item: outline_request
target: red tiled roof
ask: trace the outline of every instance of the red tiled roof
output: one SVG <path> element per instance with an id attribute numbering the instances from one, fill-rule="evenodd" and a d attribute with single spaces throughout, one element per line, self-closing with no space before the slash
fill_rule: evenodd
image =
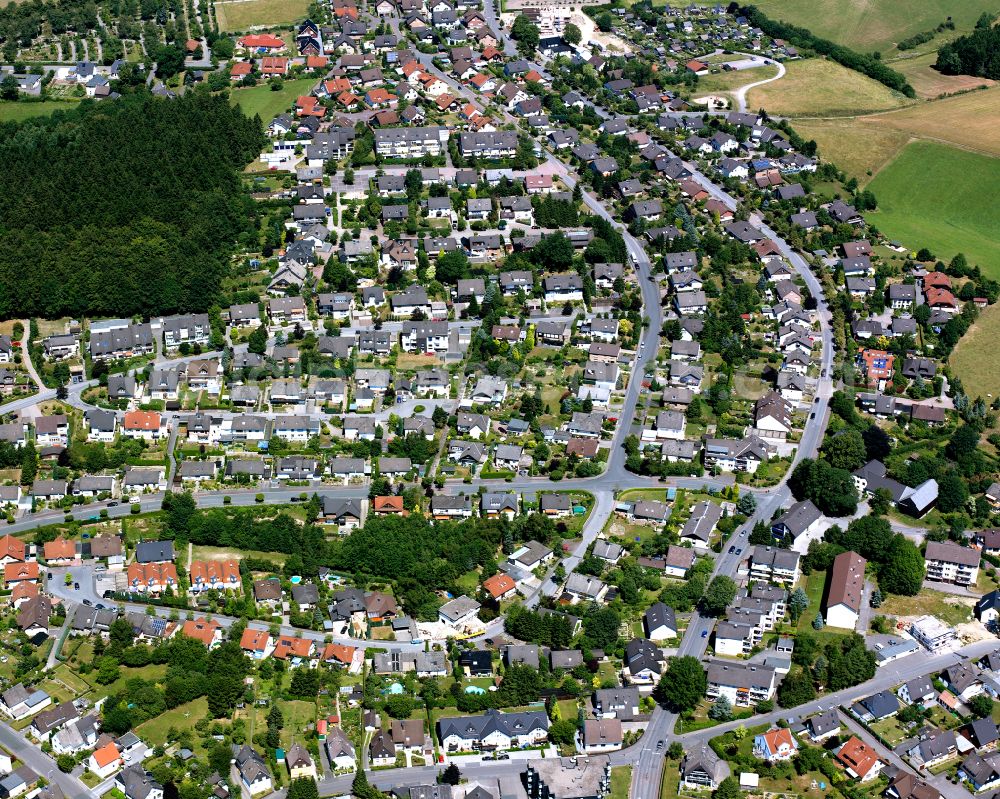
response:
<path id="1" fill-rule="evenodd" d="M 124 428 L 128 430 L 158 430 L 160 426 L 161 418 L 159 413 L 152 411 L 142 411 L 136 410 L 125 413 L 124 420 Z"/>
<path id="2" fill-rule="evenodd" d="M 255 49 L 260 48 L 280 49 L 285 47 L 284 41 L 278 37 L 271 34 L 253 34 L 242 37 L 239 42 L 243 47 Z"/>
<path id="3" fill-rule="evenodd" d="M 491 577 L 484 581 L 483 588 L 493 596 L 493 598 L 497 599 L 505 595 L 516 587 L 514 580 L 508 575 L 501 573 Z"/>
<path id="4" fill-rule="evenodd" d="M 265 651 L 270 641 L 270 636 L 268 632 L 264 630 L 256 630 L 249 628 L 245 628 L 242 634 L 240 643 L 241 649 L 248 651 Z"/>

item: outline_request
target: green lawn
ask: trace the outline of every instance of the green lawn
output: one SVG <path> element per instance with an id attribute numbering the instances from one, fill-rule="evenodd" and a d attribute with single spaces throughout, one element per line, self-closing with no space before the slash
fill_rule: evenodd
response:
<path id="1" fill-rule="evenodd" d="M 906 737 L 906 732 L 899 721 L 894 717 L 877 721 L 871 724 L 872 730 L 878 733 L 885 741 L 894 746 Z"/>
<path id="2" fill-rule="evenodd" d="M 206 697 L 201 697 L 190 702 L 176 707 L 154 718 L 150 719 L 139 726 L 136 731 L 143 740 L 153 745 L 165 745 L 167 741 L 167 734 L 171 727 L 181 730 L 187 728 L 192 728 L 197 721 L 205 717 L 208 711 L 208 705 Z"/>
<path id="3" fill-rule="evenodd" d="M 308 94 L 317 81 L 312 78 L 304 78 L 284 82 L 280 91 L 273 91 L 267 83 L 253 87 L 233 90 L 230 95 L 231 103 L 240 105 L 245 115 L 252 117 L 257 113 L 266 124 L 270 122 L 273 118 L 288 110 L 298 96 Z"/>
<path id="4" fill-rule="evenodd" d="M 707 75 L 699 78 L 696 93 L 699 97 L 709 93 L 734 91 L 745 85 L 774 77 L 779 70 L 776 66 L 763 66 L 743 70 L 723 71 Z"/>
<path id="5" fill-rule="evenodd" d="M 830 640 L 841 637 L 851 631 L 835 628 L 825 627 L 819 631 L 814 630 L 812 624 L 817 614 L 822 611 L 822 603 L 827 576 L 826 572 L 813 571 L 808 577 L 803 577 L 799 584 L 806 592 L 809 598 L 809 608 L 800 616 L 796 632 L 801 633 L 807 632 L 817 638 L 821 646 L 825 646 Z"/>
<path id="6" fill-rule="evenodd" d="M 654 488 L 652 489 L 629 489 L 620 493 L 618 498 L 623 501 L 650 500 L 665 502 L 667 490 L 663 489 Z"/>
<path id="7" fill-rule="evenodd" d="M 628 799 L 631 780 L 632 766 L 620 766 L 612 768 L 611 775 L 610 795 L 611 799 Z"/>
<path id="8" fill-rule="evenodd" d="M 755 4 L 765 13 L 774 18 L 807 28 L 817 35 L 846 45 L 859 52 L 882 51 L 894 48 L 895 43 L 920 32 L 931 30 L 949 17 L 955 22 L 958 31 L 971 29 L 982 12 L 996 13 L 998 7 L 989 0 L 828 0 L 820 7 L 810 0 L 759 0 Z"/>
<path id="9" fill-rule="evenodd" d="M 0 102 L 0 122 L 15 121 L 19 122 L 34 117 L 47 115 L 57 110 L 69 110 L 76 106 L 78 102 L 66 101 L 42 101 L 38 102 Z"/>
<path id="10" fill-rule="evenodd" d="M 971 263 L 979 264 L 986 275 L 994 279 L 1000 278 L 1000 242 L 995 235 L 1000 228 L 1000 159 L 974 154 L 936 143 L 923 141 L 909 143 L 894 161 L 879 172 L 868 187 L 878 199 L 879 211 L 867 215 L 869 223 L 913 250 L 926 246 L 938 257 L 946 261 L 959 252 L 963 252 Z"/>
<path id="11" fill-rule="evenodd" d="M 94 689 L 94 695 L 91 699 L 105 696 L 111 696 L 124 690 L 126 682 L 131 679 L 138 678 L 151 682 L 160 682 L 165 676 L 167 668 L 166 664 L 152 664 L 136 668 L 122 667 L 119 679 L 107 685 L 100 685 L 95 681 L 91 683 Z M 96 671 L 86 675 L 89 683 L 96 674 Z"/>
<path id="12" fill-rule="evenodd" d="M 971 397 L 1000 396 L 1000 374 L 994 367 L 994 360 L 996 342 L 1000 336 L 1000 307 L 994 305 L 981 314 L 972 327 L 960 341 L 950 359 L 952 369 L 961 378 L 966 393 Z"/>

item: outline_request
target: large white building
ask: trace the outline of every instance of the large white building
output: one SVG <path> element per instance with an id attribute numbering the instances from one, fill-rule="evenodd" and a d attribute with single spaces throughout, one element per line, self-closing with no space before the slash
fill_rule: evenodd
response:
<path id="1" fill-rule="evenodd" d="M 911 623 L 910 633 L 919 643 L 932 652 L 937 651 L 945 647 L 955 640 L 956 636 L 953 628 L 944 624 L 933 616 L 923 616 Z"/>
<path id="2" fill-rule="evenodd" d="M 842 553 L 835 558 L 830 574 L 830 584 L 826 606 L 826 625 L 852 630 L 855 630 L 861 611 L 865 580 L 866 560 L 856 553 L 850 551 Z"/>
<path id="3" fill-rule="evenodd" d="M 725 696 L 733 706 L 747 707 L 772 698 L 775 690 L 775 671 L 768 667 L 716 661 L 709 664 L 707 679 L 707 697 L 713 701 L 721 696 Z"/>
<path id="4" fill-rule="evenodd" d="M 506 713 L 490 708 L 483 716 L 449 717 L 438 720 L 439 740 L 444 748 L 451 752 L 464 751 L 477 751 L 482 749 L 505 750 L 517 747 L 534 745 L 546 740 L 549 726 L 548 717 L 544 711 L 530 711 L 514 713 Z"/>
<path id="5" fill-rule="evenodd" d="M 977 580 L 980 563 L 980 555 L 979 551 L 948 541 L 939 542 L 929 541 L 926 547 L 925 557 L 927 576 L 929 580 L 954 583 L 960 585 L 974 584 Z"/>

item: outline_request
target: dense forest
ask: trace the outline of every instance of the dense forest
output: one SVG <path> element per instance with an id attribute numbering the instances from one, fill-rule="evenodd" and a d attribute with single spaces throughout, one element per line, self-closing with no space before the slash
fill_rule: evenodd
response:
<path id="1" fill-rule="evenodd" d="M 740 7 L 736 3 L 732 3 L 729 8 L 730 12 L 738 13 L 747 18 L 752 26 L 759 28 L 771 38 L 783 39 L 799 48 L 806 48 L 827 57 L 843 66 L 861 73 L 908 97 L 915 97 L 915 91 L 903 75 L 885 64 L 879 59 L 869 54 L 858 53 L 850 48 L 816 36 L 809 30 L 780 21 L 771 19 L 754 6 Z"/>
<path id="2" fill-rule="evenodd" d="M 41 35 L 46 24 L 50 27 L 52 33 L 58 35 L 69 31 L 84 32 L 98 27 L 98 13 L 96 3 L 91 0 L 60 0 L 60 2 L 44 2 L 44 0 L 28 0 L 28 2 L 11 3 L 0 8 L 0 43 L 13 41 L 23 46 L 29 46 L 35 38 Z"/>
<path id="3" fill-rule="evenodd" d="M 935 68 L 948 75 L 964 74 L 991 79 L 1000 79 L 1000 28 L 994 27 L 992 18 L 985 13 L 979 20 L 974 31 L 942 46 L 939 50 Z"/>
<path id="4" fill-rule="evenodd" d="M 173 101 L 155 98 L 143 91 L 111 103 L 85 103 L 71 111 L 0 126 L 0 196 L 5 198 L 0 210 L 0 318 L 32 316 L 124 316 L 205 310 L 217 297 L 235 242 L 250 241 L 255 231 L 255 207 L 241 185 L 240 170 L 262 150 L 265 140 L 260 119 L 249 120 L 223 97 L 195 91 Z"/>

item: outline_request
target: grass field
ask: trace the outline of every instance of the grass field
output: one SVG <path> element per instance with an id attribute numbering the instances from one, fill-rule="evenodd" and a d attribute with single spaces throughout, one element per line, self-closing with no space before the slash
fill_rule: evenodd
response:
<path id="1" fill-rule="evenodd" d="M 1000 87 L 994 87 L 987 90 L 972 92 L 931 102 L 918 104 L 900 111 L 873 116 L 859 121 L 869 125 L 893 128 L 915 137 L 937 140 L 988 155 L 1000 156 L 1000 126 L 995 124 L 996 110 L 1000 101 Z M 785 81 L 779 81 L 769 86 L 775 86 Z"/>
<path id="2" fill-rule="evenodd" d="M 397 363 L 396 365 L 398 370 L 415 370 L 427 368 L 436 368 L 442 366 L 442 362 L 436 357 L 429 356 L 424 354 L 406 353 L 399 353 L 397 357 Z"/>
<path id="3" fill-rule="evenodd" d="M 772 66 L 762 66 L 744 70 L 738 70 L 707 75 L 699 78 L 697 90 L 700 95 L 706 93 L 731 92 L 745 85 L 774 77 L 778 72 L 778 67 Z"/>
<path id="4" fill-rule="evenodd" d="M 879 609 L 878 613 L 890 616 L 905 616 L 914 617 L 922 615 L 932 615 L 949 625 L 956 625 L 970 620 L 973 601 L 924 588 L 916 597 L 890 595 Z"/>
<path id="5" fill-rule="evenodd" d="M 825 116 L 852 115 L 899 108 L 911 102 L 904 96 L 861 74 L 824 59 L 814 58 L 791 62 L 785 66 L 787 71 L 784 78 L 750 90 L 747 99 L 749 109 L 763 107 L 773 114 L 791 116 Z"/>
<path id="6" fill-rule="evenodd" d="M 976 322 L 961 340 L 950 357 L 950 364 L 956 375 L 961 378 L 966 394 L 971 397 L 980 397 L 987 398 L 1000 396 L 1000 372 L 995 367 L 995 350 L 997 341 L 1000 340 L 1000 307 L 992 306 L 980 315 Z"/>
<path id="7" fill-rule="evenodd" d="M 0 102 L 0 122 L 21 121 L 31 118 L 50 114 L 57 110 L 69 110 L 76 106 L 77 102 L 67 101 L 47 100 L 38 102 Z"/>
<path id="8" fill-rule="evenodd" d="M 193 546 L 193 560 L 218 560 L 252 558 L 266 559 L 281 566 L 284 562 L 288 555 L 281 553 L 251 550 L 234 549 L 201 545 Z"/>
<path id="9" fill-rule="evenodd" d="M 309 4 L 309 0 L 231 0 L 227 2 L 217 2 L 215 6 L 219 27 L 224 32 L 238 32 L 257 27 L 278 25 L 299 22 L 306 17 Z"/>
<path id="10" fill-rule="evenodd" d="M 251 118 L 256 114 L 267 124 L 275 117 L 288 110 L 297 97 L 308 93 L 317 82 L 311 78 L 303 78 L 284 82 L 280 91 L 274 91 L 266 84 L 248 88 L 237 89 L 231 92 L 230 100 L 233 105 L 240 105 L 244 113 Z"/>
<path id="11" fill-rule="evenodd" d="M 994 278 L 1000 277 L 1000 243 L 995 235 L 1000 228 L 1000 160 L 929 142 L 912 142 L 903 149 L 898 157 L 878 174 L 869 186 L 878 200 L 879 210 L 869 215 L 868 220 L 891 238 L 902 240 L 910 248 L 928 247 L 939 257 L 947 260 L 962 251 L 972 263 L 978 263 L 986 274 Z"/>
<path id="12" fill-rule="evenodd" d="M 957 32 L 970 29 L 983 11 L 996 13 L 996 4 L 987 0 L 827 0 L 820 6 L 810 0 L 759 0 L 755 4 L 769 16 L 807 28 L 817 35 L 846 45 L 861 52 L 894 50 L 895 43 L 920 32 L 933 29 L 950 16 L 956 24 Z"/>
<path id="13" fill-rule="evenodd" d="M 630 786 L 632 766 L 620 766 L 612 768 L 611 774 L 610 795 L 611 799 L 628 799 Z"/>
<path id="14" fill-rule="evenodd" d="M 807 140 L 816 140 L 822 158 L 835 164 L 850 175 L 865 183 L 868 171 L 875 173 L 893 159 L 910 138 L 906 133 L 889 128 L 881 128 L 859 123 L 856 119 L 814 119 L 797 121 L 794 126 L 796 131 Z"/>
<path id="15" fill-rule="evenodd" d="M 961 75 L 953 76 L 944 75 L 931 68 L 936 61 L 937 53 L 935 42 L 923 46 L 929 48 L 927 52 L 902 52 L 899 57 L 889 62 L 889 66 L 903 74 L 916 92 L 918 97 L 925 99 L 934 98 L 946 93 L 953 93 L 981 86 L 992 86 L 994 82 L 987 79 Z"/>
<path id="16" fill-rule="evenodd" d="M 181 705 L 143 723 L 137 729 L 137 733 L 146 741 L 153 745 L 163 745 L 167 743 L 167 734 L 172 726 L 179 730 L 193 727 L 196 722 L 205 717 L 208 712 L 208 705 L 206 697 L 201 697 L 188 703 Z"/>

